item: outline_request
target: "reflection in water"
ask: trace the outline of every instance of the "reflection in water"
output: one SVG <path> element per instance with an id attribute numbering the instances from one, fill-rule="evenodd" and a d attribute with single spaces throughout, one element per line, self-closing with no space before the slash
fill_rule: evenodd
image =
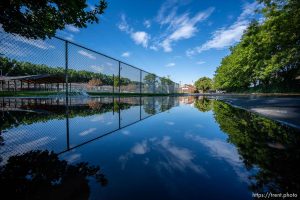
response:
<path id="1" fill-rule="evenodd" d="M 266 191 L 277 192 L 287 192 L 291 193 L 300 191 L 300 176 L 299 172 L 300 166 L 300 147 L 299 149 L 300 139 L 299 130 L 285 126 L 283 126 L 274 121 L 265 118 L 240 109 L 234 108 L 224 103 L 215 100 L 213 104 L 214 115 L 216 120 L 219 124 L 221 129 L 229 136 L 228 141 L 236 146 L 240 155 L 242 158 L 245 165 L 248 170 L 254 169 L 256 171 L 250 178 L 252 181 L 251 189 L 256 192 L 262 192 Z"/>
<path id="2" fill-rule="evenodd" d="M 93 166 L 89 166 L 88 163 L 83 163 L 83 162 L 72 165 L 65 161 L 59 159 L 56 153 L 45 151 L 31 151 L 24 154 L 10 157 L 5 165 L 0 167 L 0 177 L 1 197 L 9 197 L 9 199 L 89 199 L 90 191 L 88 178 L 93 178 L 103 186 L 107 185 L 108 181 L 102 173 L 99 167 Z"/>
<path id="3" fill-rule="evenodd" d="M 194 105 L 199 111 L 204 112 L 210 111 L 212 108 L 212 100 L 204 97 L 205 96 L 200 96 L 200 97 L 195 99 L 194 104 Z"/>
<path id="4" fill-rule="evenodd" d="M 72 98 L 66 103 L 65 99 L 33 98 L 4 98 L 0 101 L 1 107 L 0 132 L 0 161 L 1 185 L 9 180 L 9 173 L 13 173 L 21 181 L 8 183 L 6 192 L 21 191 L 15 195 L 48 195 L 60 195 L 59 191 L 68 191 L 82 186 L 82 198 L 88 198 L 90 191 L 94 191 L 92 182 L 86 181 L 93 177 L 97 179 L 98 168 L 82 164 L 70 165 L 83 160 L 103 167 L 109 176 L 110 184 L 104 190 L 91 197 L 103 197 L 107 199 L 133 198 L 146 199 L 168 198 L 181 199 L 199 199 L 200 194 L 205 198 L 218 199 L 251 198 L 251 192 L 295 192 L 300 191 L 299 165 L 300 139 L 299 130 L 283 126 L 276 122 L 233 107 L 211 98 L 186 96 L 182 97 L 121 97 Z M 143 119 L 168 110 L 170 111 L 147 120 Z M 36 185 L 44 187 L 33 192 L 29 193 Z M 72 187 L 66 184 L 75 180 Z M 140 192 L 130 192 L 133 187 Z M 58 153 L 60 158 L 68 161 L 62 161 L 57 158 Z M 65 192 L 71 198 L 72 192 Z M 23 166 L 21 171 L 13 172 Z M 119 134 L 110 134 L 120 130 Z M 37 171 L 33 179 L 33 171 Z M 25 186 L 20 189 L 21 182 Z M 108 135 L 105 139 L 97 140 Z M 177 109 L 170 109 L 179 105 Z M 72 177 L 75 173 L 78 177 Z M 53 173 L 51 177 L 49 170 Z"/>
<path id="5" fill-rule="evenodd" d="M 59 153 L 78 147 L 90 141 L 94 140 L 144 119 L 150 116 L 167 110 L 178 104 L 175 98 L 171 97 L 131 97 L 129 98 L 101 97 L 95 98 L 70 98 L 66 104 L 65 98 L 2 98 L 1 103 L 1 113 L 2 117 L 0 123 L 0 161 L 9 159 L 7 158 L 18 153 L 24 153 L 31 150 L 40 149 L 49 149 Z"/>

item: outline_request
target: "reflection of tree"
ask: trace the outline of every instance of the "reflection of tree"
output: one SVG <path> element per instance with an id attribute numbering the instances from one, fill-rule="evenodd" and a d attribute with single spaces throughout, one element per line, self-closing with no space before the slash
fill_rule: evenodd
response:
<path id="1" fill-rule="evenodd" d="M 300 176 L 299 172 L 300 166 L 300 151 L 299 147 L 300 143 L 300 138 L 299 131 L 288 127 L 279 125 L 278 123 L 243 110 L 238 109 L 221 102 L 215 101 L 213 105 L 215 119 L 220 124 L 220 128 L 229 136 L 228 140 L 237 147 L 238 151 L 242 158 L 246 167 L 250 170 L 258 168 L 256 173 L 251 176 L 252 181 L 251 190 L 258 192 L 268 191 L 275 192 L 296 192 L 300 191 Z"/>
<path id="2" fill-rule="evenodd" d="M 159 103 L 160 105 L 160 111 L 163 112 L 168 110 L 175 106 L 175 99 L 177 98 L 169 97 L 164 97 L 166 98 L 161 98 L 157 101 L 161 102 Z"/>
<path id="3" fill-rule="evenodd" d="M 147 98 L 143 98 L 143 105 L 144 111 L 148 114 L 152 115 L 156 114 L 155 105 L 155 98 L 153 97 L 145 97 Z"/>
<path id="4" fill-rule="evenodd" d="M 30 110 L 30 109 L 34 110 L 45 111 L 46 112 L 23 112 L 19 111 L 9 112 L 3 112 L 3 116 L 0 120 L 0 130 L 4 130 L 22 125 L 22 124 L 27 125 L 39 122 L 46 122 L 50 120 L 57 119 L 64 119 L 66 114 L 66 105 L 29 105 L 25 108 Z M 89 101 L 88 104 L 78 105 L 73 105 L 69 106 L 68 114 L 69 118 L 90 116 L 92 115 L 105 113 L 113 111 L 114 106 L 114 102 L 108 103 L 100 103 L 96 101 Z M 130 108 L 131 105 L 127 103 L 118 102 L 120 109 L 122 110 Z"/>
<path id="5" fill-rule="evenodd" d="M 90 190 L 88 183 L 88 178 L 95 178 L 97 182 L 104 186 L 109 182 L 101 172 L 99 166 L 90 166 L 86 163 L 82 162 L 75 165 L 72 165 L 63 160 L 59 160 L 58 155 L 52 152 L 44 151 L 31 151 L 24 154 L 10 157 L 5 165 L 0 167 L 0 175 L 1 197 L 8 197 L 11 199 L 88 199 Z"/>
<path id="6" fill-rule="evenodd" d="M 212 100 L 209 99 L 204 97 L 200 98 L 199 96 L 199 99 L 195 99 L 194 105 L 199 111 L 204 112 L 210 111 L 212 108 Z"/>

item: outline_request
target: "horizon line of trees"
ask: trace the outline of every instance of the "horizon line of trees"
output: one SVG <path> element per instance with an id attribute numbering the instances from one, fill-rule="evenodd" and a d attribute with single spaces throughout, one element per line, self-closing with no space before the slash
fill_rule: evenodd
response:
<path id="1" fill-rule="evenodd" d="M 53 75 L 59 77 L 65 77 L 65 67 L 50 67 L 44 64 L 35 64 L 28 62 L 17 61 L 17 60 L 6 57 L 0 57 L 0 64 L 2 71 L 3 75 L 9 74 L 11 76 L 22 76 L 29 75 L 46 74 Z M 68 69 L 68 78 L 69 82 L 78 83 L 89 83 L 93 85 L 114 85 L 116 88 L 119 84 L 119 76 L 107 75 L 102 73 L 98 73 L 85 70 Z M 172 85 L 175 83 L 167 77 L 158 77 L 154 74 L 150 73 L 143 78 L 144 84 L 153 85 Z M 133 81 L 128 78 L 121 77 L 120 80 L 121 81 L 120 85 L 139 84 L 139 81 Z"/>

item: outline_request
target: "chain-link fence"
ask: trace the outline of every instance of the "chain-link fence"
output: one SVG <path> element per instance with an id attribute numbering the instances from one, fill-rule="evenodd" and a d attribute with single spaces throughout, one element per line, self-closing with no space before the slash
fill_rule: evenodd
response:
<path id="1" fill-rule="evenodd" d="M 156 93 L 169 94 L 178 92 L 178 84 L 165 77 L 160 77 L 108 56 L 70 41 L 55 36 L 44 40 L 27 38 L 16 34 L 7 33 L 0 26 L 0 79 L 1 85 L 0 90 L 7 92 L 29 92 L 50 93 L 79 93 L 84 94 L 117 93 L 132 93 L 139 94 Z"/>

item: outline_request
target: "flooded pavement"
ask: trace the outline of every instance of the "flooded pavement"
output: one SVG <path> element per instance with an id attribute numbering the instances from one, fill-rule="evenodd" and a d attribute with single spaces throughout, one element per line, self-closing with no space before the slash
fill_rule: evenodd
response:
<path id="1" fill-rule="evenodd" d="M 108 97 L 86 98 L 70 98 L 67 104 L 64 98 L 5 98 L 1 99 L 0 174 L 4 197 L 8 193 L 12 199 L 23 197 L 27 199 L 58 199 L 69 198 L 90 199 L 252 199 L 254 193 L 272 192 L 277 193 L 297 193 L 300 189 L 299 161 L 300 141 L 299 129 L 282 124 L 245 110 L 233 107 L 214 98 L 194 97 L 132 97 L 122 98 Z"/>

